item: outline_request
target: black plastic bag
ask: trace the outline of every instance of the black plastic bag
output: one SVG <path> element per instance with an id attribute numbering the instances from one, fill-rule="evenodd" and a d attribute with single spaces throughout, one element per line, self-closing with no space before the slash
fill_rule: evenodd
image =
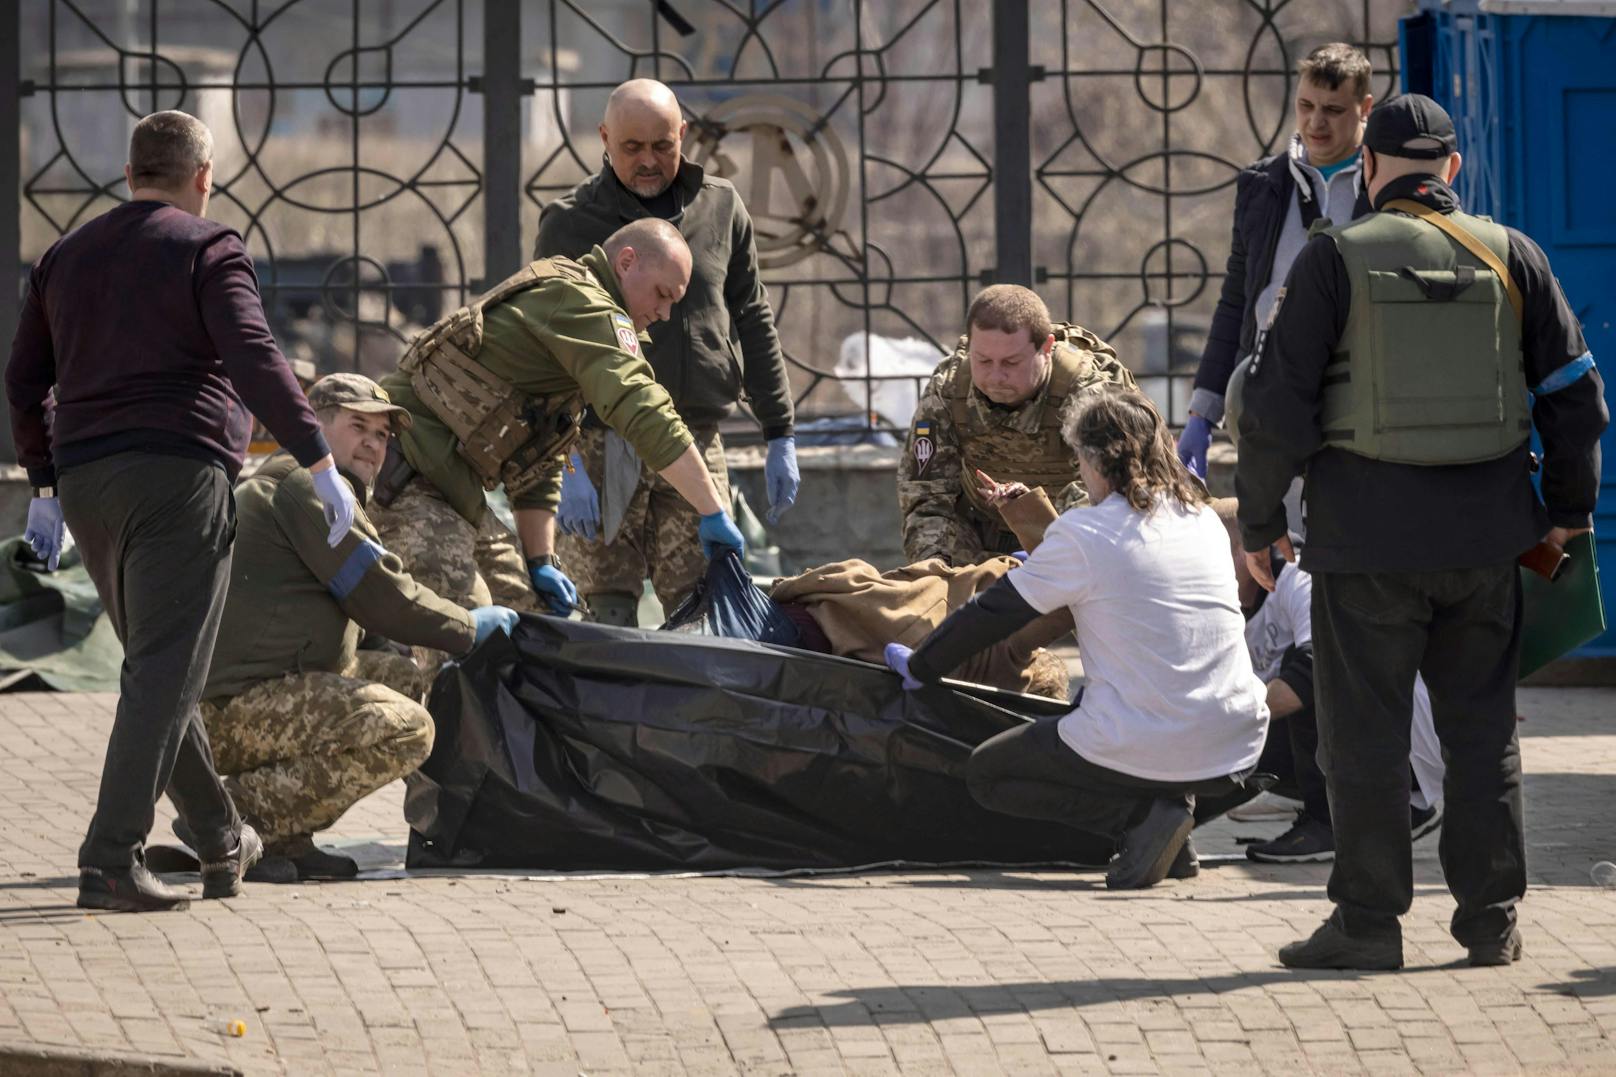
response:
<path id="1" fill-rule="evenodd" d="M 684 632 L 794 646 L 801 642 L 798 629 L 751 579 L 738 553 L 727 549 L 710 559 L 705 575 L 692 592 L 668 617 L 662 630 Z"/>
<path id="2" fill-rule="evenodd" d="M 409 784 L 405 812 L 412 829 L 408 865 L 583 870 L 836 868 L 884 862 L 1104 863 L 1111 843 L 1056 824 L 1011 818 L 977 806 L 964 785 L 964 763 L 974 745 L 1033 717 L 1063 712 L 1059 703 L 999 691 L 942 685 L 908 694 L 890 671 L 867 663 L 748 641 L 620 628 L 527 615 L 511 639 L 496 633 L 465 661 L 444 668 L 429 703 L 438 728 L 433 753 Z"/>

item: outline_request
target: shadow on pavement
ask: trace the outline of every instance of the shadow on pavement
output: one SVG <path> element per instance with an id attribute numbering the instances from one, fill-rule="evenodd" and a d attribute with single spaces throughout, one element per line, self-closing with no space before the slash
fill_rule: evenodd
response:
<path id="1" fill-rule="evenodd" d="M 1401 975 L 1395 972 L 1276 969 L 1266 971 L 1199 978 L 1157 979 L 1129 978 L 997 984 L 980 986 L 911 985 L 848 989 L 829 993 L 849 1001 L 832 1005 L 788 1007 L 770 1016 L 770 1027 L 783 1027 L 811 1020 L 828 1026 L 869 1024 L 872 1016 L 879 1016 L 881 1024 L 921 1023 L 998 1011 L 1028 1011 L 1110 1004 L 1122 1000 L 1220 994 L 1277 983 L 1354 980 Z"/>

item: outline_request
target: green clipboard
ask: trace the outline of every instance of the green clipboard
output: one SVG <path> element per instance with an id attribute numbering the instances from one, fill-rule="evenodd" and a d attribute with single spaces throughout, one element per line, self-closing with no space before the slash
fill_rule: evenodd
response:
<path id="1" fill-rule="evenodd" d="M 1519 677 L 1524 678 L 1556 659 L 1600 636 L 1606 628 L 1595 551 L 1594 535 L 1590 532 L 1574 536 L 1564 548 L 1570 559 L 1557 580 L 1551 583 L 1538 573 L 1524 568 L 1520 569 L 1522 584 L 1523 619 Z"/>

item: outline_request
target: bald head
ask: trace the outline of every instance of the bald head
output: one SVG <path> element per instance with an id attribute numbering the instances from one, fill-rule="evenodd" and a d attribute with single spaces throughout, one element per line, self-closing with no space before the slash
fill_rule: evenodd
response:
<path id="1" fill-rule="evenodd" d="M 652 199 L 665 192 L 676 178 L 681 160 L 681 147 L 686 128 L 677 98 L 666 85 L 652 79 L 635 79 L 620 85 L 611 94 L 599 129 L 609 164 L 619 181 L 641 199 Z"/>
<path id="2" fill-rule="evenodd" d="M 602 123 L 610 127 L 616 121 L 627 121 L 649 113 L 676 123 L 682 122 L 682 115 L 678 101 L 671 89 L 661 82 L 651 79 L 634 79 L 619 85 L 609 96 Z"/>
<path id="3" fill-rule="evenodd" d="M 688 285 L 692 266 L 691 254 L 681 233 L 666 221 L 655 218 L 642 218 L 622 227 L 609 237 L 603 246 L 617 279 L 624 304 L 638 331 L 670 317 L 672 305 L 681 299 Z"/>

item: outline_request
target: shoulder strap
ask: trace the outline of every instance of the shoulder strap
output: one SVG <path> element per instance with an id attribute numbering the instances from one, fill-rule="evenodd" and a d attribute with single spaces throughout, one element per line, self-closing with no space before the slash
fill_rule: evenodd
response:
<path id="1" fill-rule="evenodd" d="M 1397 210 L 1408 213 L 1438 228 L 1480 260 L 1499 276 L 1506 289 L 1511 306 L 1518 320 L 1523 317 L 1524 300 L 1521 293 L 1510 275 L 1506 264 L 1484 243 L 1473 234 L 1445 215 L 1418 202 L 1408 199 L 1395 199 L 1385 204 L 1384 208 Z"/>
<path id="2" fill-rule="evenodd" d="M 952 420 L 956 429 L 961 429 L 965 426 L 968 416 L 967 404 L 971 385 L 971 379 L 968 354 L 960 356 L 954 370 L 950 385 L 949 400 Z"/>

